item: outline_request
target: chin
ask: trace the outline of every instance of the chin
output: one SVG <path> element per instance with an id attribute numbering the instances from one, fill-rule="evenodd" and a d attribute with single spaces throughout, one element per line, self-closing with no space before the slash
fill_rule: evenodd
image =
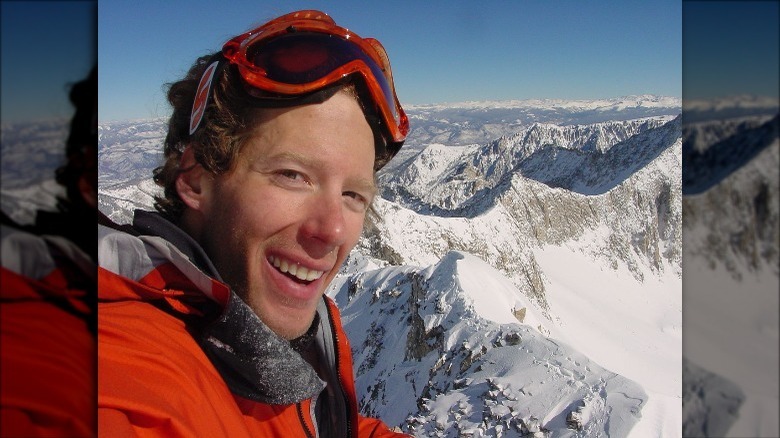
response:
<path id="1" fill-rule="evenodd" d="M 283 307 L 271 309 L 270 313 L 252 306 L 251 306 L 260 319 L 275 333 L 279 336 L 290 341 L 306 333 L 312 324 L 316 310 L 316 303 L 303 306 Z"/>

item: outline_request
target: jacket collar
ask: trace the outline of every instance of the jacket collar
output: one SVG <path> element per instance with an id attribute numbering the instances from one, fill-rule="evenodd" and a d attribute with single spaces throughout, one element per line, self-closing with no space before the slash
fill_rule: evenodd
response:
<path id="1" fill-rule="evenodd" d="M 233 393 L 245 398 L 269 404 L 290 404 L 314 397 L 324 389 L 325 384 L 318 376 L 314 369 L 291 347 L 289 342 L 273 333 L 244 301 L 231 292 L 228 302 L 221 315 L 197 335 L 199 344 L 218 370 Z"/>

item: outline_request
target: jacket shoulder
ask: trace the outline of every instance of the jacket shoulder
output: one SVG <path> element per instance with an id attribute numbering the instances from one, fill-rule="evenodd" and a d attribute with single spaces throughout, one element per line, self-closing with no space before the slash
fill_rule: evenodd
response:
<path id="1" fill-rule="evenodd" d="M 142 429 L 160 436 L 228 436 L 241 436 L 246 427 L 233 397 L 221 378 L 187 330 L 183 322 L 147 302 L 135 301 L 100 303 L 98 317 L 98 432 L 111 435 L 113 430 Z"/>

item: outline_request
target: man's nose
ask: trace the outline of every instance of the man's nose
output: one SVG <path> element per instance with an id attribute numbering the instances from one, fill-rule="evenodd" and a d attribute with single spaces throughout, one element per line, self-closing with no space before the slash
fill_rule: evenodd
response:
<path id="1" fill-rule="evenodd" d="M 307 245 L 312 251 L 321 252 L 325 254 L 344 244 L 346 229 L 344 213 L 344 203 L 341 194 L 327 193 L 322 195 L 314 198 L 308 208 L 308 214 L 302 228 L 302 232 L 307 241 Z"/>

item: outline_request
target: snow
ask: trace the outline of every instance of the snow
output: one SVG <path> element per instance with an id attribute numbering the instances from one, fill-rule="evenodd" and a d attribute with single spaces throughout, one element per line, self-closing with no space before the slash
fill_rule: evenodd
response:
<path id="1" fill-rule="evenodd" d="M 463 259 L 457 261 L 457 279 L 461 287 L 467 294 L 472 301 L 475 311 L 481 317 L 499 324 L 517 324 L 519 320 L 512 314 L 511 309 L 526 309 L 523 323 L 535 328 L 548 324 L 542 316 L 504 275 L 482 260 L 469 254 L 463 254 Z M 490 291 L 489 295 L 484 291 Z"/>
<path id="2" fill-rule="evenodd" d="M 467 431 L 484 436 L 516 436 L 533 416 L 540 419 L 540 425 L 556 436 L 627 436 L 643 414 L 648 397 L 647 392 L 630 380 L 604 368 L 569 344 L 546 334 L 547 330 L 536 326 L 550 323 L 535 311 L 531 302 L 498 271 L 471 254 L 455 251 L 447 253 L 437 264 L 426 267 L 389 267 L 355 273 L 360 266 L 366 266 L 358 256 L 352 259 L 330 294 L 336 300 L 353 347 L 360 404 L 370 408 L 363 414 L 378 416 L 391 424 L 406 423 L 417 436 L 460 436 Z M 573 410 L 583 414 L 584 428 L 579 432 L 569 429 L 565 420 Z M 521 307 L 527 310 L 522 324 L 514 316 L 511 309 Z M 426 323 L 415 332 L 413 321 L 416 315 Z M 667 411 L 658 415 L 664 420 L 670 418 Z M 409 340 L 423 335 L 418 345 Z"/>
<path id="3" fill-rule="evenodd" d="M 536 256 L 550 282 L 547 292 L 548 301 L 558 324 L 551 328 L 551 336 L 576 346 L 584 354 L 608 369 L 636 381 L 648 392 L 649 400 L 642 410 L 642 419 L 632 431 L 630 436 L 681 436 L 682 365 L 682 305 L 681 280 L 671 273 L 660 278 L 646 274 L 644 283 L 639 283 L 628 271 L 617 272 L 605 270 L 603 265 L 578 252 L 562 247 L 548 246 L 535 252 Z"/>
<path id="4" fill-rule="evenodd" d="M 780 279 L 768 269 L 745 276 L 739 282 L 724 269 L 713 269 L 700 258 L 692 258 L 685 266 L 686 277 L 690 280 L 685 287 L 685 308 L 696 310 L 686 312 L 686 339 L 685 352 L 688 359 L 737 384 L 743 391 L 746 398 L 739 410 L 738 418 L 729 431 L 728 436 L 778 436 L 778 394 L 780 390 L 777 375 L 780 347 L 778 343 L 778 316 Z"/>

